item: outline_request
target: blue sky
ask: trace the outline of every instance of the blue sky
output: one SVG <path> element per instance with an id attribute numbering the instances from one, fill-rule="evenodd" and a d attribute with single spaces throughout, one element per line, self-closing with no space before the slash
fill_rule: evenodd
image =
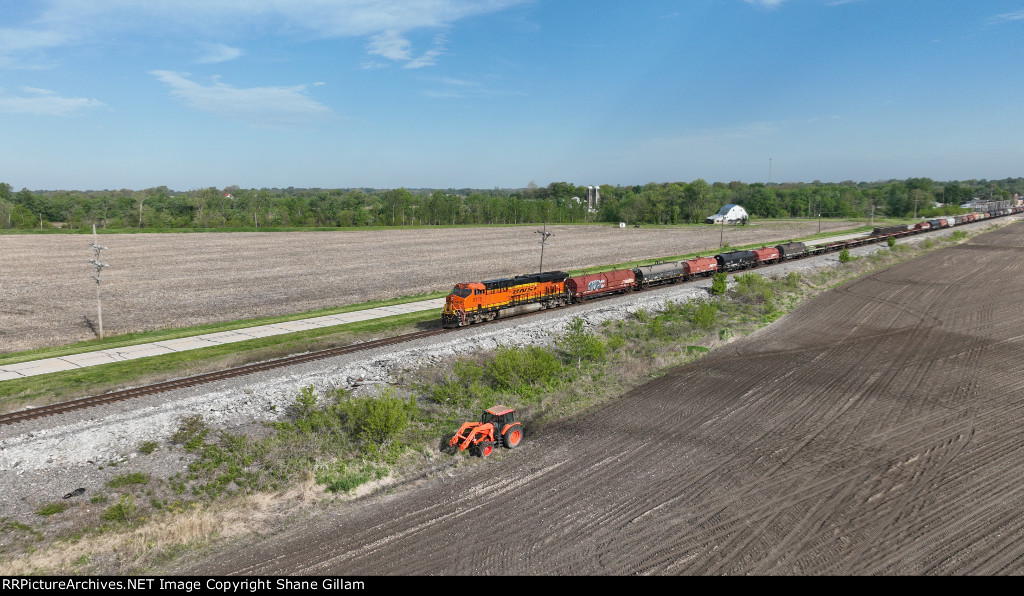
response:
<path id="1" fill-rule="evenodd" d="M 178 190 L 235 185 L 243 187 L 510 188 L 560 181 L 583 185 L 686 181 L 867 181 L 924 177 L 943 180 L 1024 176 L 1024 0 L 634 0 L 0 0 L 0 179 L 17 189 L 140 189 L 162 185 Z"/>

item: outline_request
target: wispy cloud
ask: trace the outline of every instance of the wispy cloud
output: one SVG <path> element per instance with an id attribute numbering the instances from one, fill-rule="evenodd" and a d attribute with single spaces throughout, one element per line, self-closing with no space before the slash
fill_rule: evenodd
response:
<path id="1" fill-rule="evenodd" d="M 422 81 L 432 87 L 419 92 L 423 96 L 436 99 L 485 98 L 496 98 L 527 95 L 521 90 L 511 91 L 492 88 L 484 84 L 475 81 L 445 77 L 420 77 Z"/>
<path id="2" fill-rule="evenodd" d="M 243 53 L 241 49 L 218 43 L 208 43 L 202 42 L 198 44 L 203 53 L 197 60 L 197 62 L 206 64 L 213 63 L 220 63 L 230 61 L 240 57 Z"/>
<path id="3" fill-rule="evenodd" d="M 0 88 L 0 112 L 7 113 L 59 116 L 70 116 L 87 109 L 101 107 L 106 104 L 98 100 L 89 98 L 64 97 L 51 90 L 26 87 L 21 88 L 22 95 L 14 95 L 6 93 L 4 89 Z"/>
<path id="4" fill-rule="evenodd" d="M 766 8 L 776 8 L 782 4 L 787 0 L 745 0 L 747 3 L 765 7 Z"/>
<path id="5" fill-rule="evenodd" d="M 1020 20 L 1024 20 L 1024 9 L 1013 12 L 1000 14 L 992 18 L 992 21 L 997 22 L 1003 22 Z"/>
<path id="6" fill-rule="evenodd" d="M 286 86 L 240 88 L 229 85 L 216 78 L 206 85 L 190 80 L 190 74 L 163 70 L 150 71 L 156 78 L 170 86 L 172 94 L 181 99 L 191 108 L 241 122 L 257 128 L 284 129 L 302 127 L 332 117 L 333 113 L 329 108 L 306 95 L 307 87 L 323 84 Z"/>
<path id="7" fill-rule="evenodd" d="M 99 39 L 126 32 L 145 34 L 159 24 L 161 32 L 172 31 L 197 38 L 220 39 L 257 30 L 298 39 L 370 38 L 368 49 L 371 54 L 402 63 L 409 69 L 433 65 L 444 49 L 435 45 L 417 57 L 406 35 L 416 30 L 446 28 L 465 18 L 498 11 L 533 0 L 152 0 L 143 3 L 136 0 L 42 0 L 43 8 L 32 21 L 10 29 L 0 30 L 0 59 L 13 60 L 15 55 L 30 50 L 42 50 L 84 42 L 87 34 Z M 205 56 L 207 63 L 235 59 L 237 49 L 218 43 L 210 43 Z"/>

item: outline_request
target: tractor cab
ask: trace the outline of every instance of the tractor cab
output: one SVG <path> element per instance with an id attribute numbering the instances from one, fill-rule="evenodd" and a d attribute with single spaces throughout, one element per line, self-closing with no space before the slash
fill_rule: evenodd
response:
<path id="1" fill-rule="evenodd" d="M 515 413 L 513 409 L 501 405 L 497 405 L 484 411 L 481 417 L 481 423 L 491 423 L 499 434 L 508 426 L 515 422 Z"/>

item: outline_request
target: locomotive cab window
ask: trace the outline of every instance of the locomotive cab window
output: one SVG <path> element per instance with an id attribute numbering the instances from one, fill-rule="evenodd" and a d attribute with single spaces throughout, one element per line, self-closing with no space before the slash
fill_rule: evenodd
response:
<path id="1" fill-rule="evenodd" d="M 466 288 L 460 288 L 459 286 L 455 286 L 452 292 L 454 295 L 464 298 L 470 296 L 472 292 Z"/>

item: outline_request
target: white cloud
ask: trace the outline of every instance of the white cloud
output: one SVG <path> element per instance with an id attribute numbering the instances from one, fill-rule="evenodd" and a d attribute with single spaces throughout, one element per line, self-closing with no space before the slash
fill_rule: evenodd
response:
<path id="1" fill-rule="evenodd" d="M 533 0 L 149 0 L 142 2 L 135 0 L 49 0 L 44 3 L 46 7 L 30 24 L 14 29 L 0 30 L 0 58 L 29 49 L 47 49 L 80 42 L 86 34 L 99 39 L 125 33 L 168 32 L 210 39 L 227 39 L 256 30 L 282 36 L 326 39 L 352 37 L 370 37 L 369 52 L 416 68 L 432 64 L 441 51 L 437 46 L 417 58 L 404 34 L 415 30 L 448 27 L 462 19 L 498 11 Z M 237 57 L 235 49 L 219 43 L 211 43 L 222 52 L 208 52 L 209 63 Z"/>
<path id="2" fill-rule="evenodd" d="M 1024 9 L 1013 12 L 1000 14 L 994 17 L 992 21 L 1001 22 L 1020 20 L 1024 20 Z"/>
<path id="3" fill-rule="evenodd" d="M 381 56 L 394 61 L 404 61 L 411 60 L 411 43 L 396 31 L 386 31 L 372 37 L 368 47 L 370 53 Z"/>
<path id="4" fill-rule="evenodd" d="M 202 42 L 198 44 L 203 54 L 197 61 L 199 63 L 220 63 L 229 61 L 240 57 L 243 53 L 241 49 L 218 43 L 206 43 Z"/>
<path id="5" fill-rule="evenodd" d="M 106 104 L 95 99 L 85 98 L 63 97 L 50 90 L 27 87 L 21 87 L 22 95 L 9 95 L 0 87 L 0 113 L 11 113 L 58 116 L 71 116 L 86 109 L 101 107 Z"/>
<path id="6" fill-rule="evenodd" d="M 309 85 L 239 88 L 224 83 L 214 78 L 211 84 L 204 85 L 191 80 L 189 74 L 162 70 L 155 70 L 150 73 L 171 87 L 172 94 L 183 100 L 189 107 L 225 118 L 239 121 L 258 128 L 284 129 L 302 127 L 332 117 L 333 113 L 328 107 L 310 98 L 305 91 Z M 318 82 L 311 86 L 323 85 Z"/>

